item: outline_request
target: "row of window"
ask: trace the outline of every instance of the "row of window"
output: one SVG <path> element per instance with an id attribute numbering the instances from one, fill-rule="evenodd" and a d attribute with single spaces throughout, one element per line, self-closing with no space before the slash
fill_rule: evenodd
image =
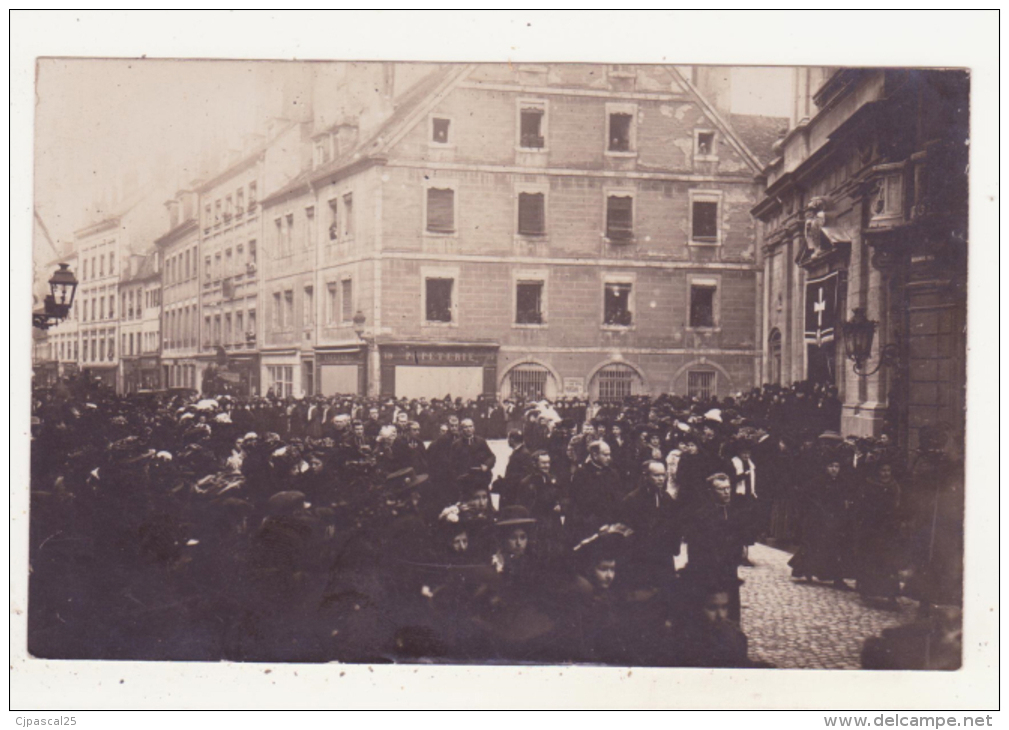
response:
<path id="1" fill-rule="evenodd" d="M 106 260 L 107 262 L 107 272 L 109 276 L 115 274 L 115 267 L 116 261 L 114 251 L 107 254 L 95 255 L 89 258 L 85 257 L 82 260 L 81 280 L 86 281 L 97 278 L 105 277 L 106 273 Z"/>
<path id="2" fill-rule="evenodd" d="M 227 347 L 236 346 L 240 347 L 255 340 L 256 326 L 256 309 L 250 309 L 246 312 L 241 310 L 204 316 L 203 347 L 218 346 L 223 346 Z"/>
<path id="3" fill-rule="evenodd" d="M 124 356 L 130 356 L 143 354 L 157 351 L 157 333 L 151 332 L 122 333 L 121 338 L 121 349 Z"/>
<path id="4" fill-rule="evenodd" d="M 233 218 L 238 219 L 242 218 L 246 213 L 251 214 L 255 211 L 258 203 L 257 183 L 253 181 L 244 186 L 238 187 L 234 194 L 228 194 L 211 202 L 207 201 L 204 207 L 204 232 L 208 231 L 213 227 L 218 227 L 231 222 Z"/>
<path id="5" fill-rule="evenodd" d="M 334 281 L 327 284 L 327 295 L 325 313 L 325 324 L 329 326 L 351 324 L 355 310 L 352 278 L 346 277 L 338 282 Z M 291 330 L 295 327 L 294 312 L 294 289 L 289 290 L 273 292 L 271 327 L 273 331 Z M 316 319 L 316 311 L 314 285 L 305 285 L 302 291 L 302 327 L 314 326 Z"/>
<path id="6" fill-rule="evenodd" d="M 115 294 L 109 294 L 106 298 L 105 294 L 93 296 L 82 301 L 81 321 L 96 321 L 115 318 L 115 306 L 116 298 Z M 109 306 L 106 309 L 106 300 Z"/>
<path id="7" fill-rule="evenodd" d="M 163 320 L 163 332 L 164 346 L 166 350 L 181 348 L 193 348 L 197 346 L 198 317 L 197 307 L 193 305 L 165 312 Z"/>
<path id="8" fill-rule="evenodd" d="M 145 309 L 149 309 L 160 305 L 160 289 L 150 289 L 143 291 L 136 289 L 130 289 L 122 293 L 121 310 L 124 320 L 130 320 L 141 319 Z"/>
<path id="9" fill-rule="evenodd" d="M 716 244 L 720 242 L 721 194 L 717 191 L 690 191 L 690 219 L 691 243 Z M 426 192 L 425 231 L 431 234 L 454 234 L 457 229 L 457 198 L 455 185 L 436 183 L 428 187 Z M 607 192 L 605 199 L 605 236 L 612 242 L 631 242 L 635 236 L 635 194 L 633 190 Z M 547 235 L 546 192 L 527 189 L 517 193 L 516 233 L 523 236 L 543 236 Z"/>
<path id="10" fill-rule="evenodd" d="M 167 286 L 197 278 L 198 257 L 196 245 L 167 258 L 164 267 L 164 282 Z"/>
<path id="11" fill-rule="evenodd" d="M 241 276 L 247 274 L 251 276 L 257 272 L 257 244 L 255 239 L 250 239 L 246 245 L 238 244 L 233 250 L 230 246 L 213 254 L 207 254 L 204 258 L 204 280 L 206 284 L 226 278 Z"/>
<path id="12" fill-rule="evenodd" d="M 115 360 L 115 344 L 114 331 L 108 331 L 96 331 L 91 333 L 90 338 L 86 333 L 81 337 L 81 362 L 102 362 Z"/>
<path id="13" fill-rule="evenodd" d="M 689 224 L 692 244 L 720 244 L 721 193 L 717 191 L 690 191 Z M 436 235 L 453 235 L 457 230 L 457 189 L 455 184 L 438 182 L 427 186 L 424 222 L 424 231 Z M 291 255 L 299 245 L 304 251 L 312 248 L 315 237 L 316 214 L 314 206 L 306 206 L 299 222 L 292 211 L 274 219 L 276 250 L 279 256 Z M 635 236 L 635 194 L 633 190 L 607 192 L 605 199 L 605 236 L 613 243 L 631 242 Z M 547 235 L 547 197 L 545 191 L 528 188 L 517 193 L 516 232 L 520 236 L 537 237 Z M 328 201 L 329 215 L 328 241 L 333 242 L 348 241 L 353 238 L 353 196 L 349 194 Z"/>
<path id="14" fill-rule="evenodd" d="M 278 256 L 289 256 L 299 247 L 304 250 L 311 249 L 316 238 L 316 210 L 314 205 L 304 207 L 300 221 L 297 221 L 294 213 L 290 212 L 274 218 L 275 248 Z M 332 198 L 328 202 L 327 240 L 331 243 L 348 242 L 354 238 L 354 201 L 352 192 Z"/>
<path id="15" fill-rule="evenodd" d="M 507 377 L 507 387 L 511 398 L 522 396 L 528 401 L 534 401 L 555 396 L 558 385 L 547 368 L 534 364 L 522 364 L 510 370 Z M 595 376 L 593 386 L 595 394 L 593 399 L 603 402 L 620 401 L 641 392 L 641 379 L 637 372 L 628 365 L 618 364 L 610 364 L 599 370 Z M 717 373 L 713 370 L 700 369 L 687 371 L 687 396 L 706 399 L 711 397 L 717 393 Z"/>
<path id="16" fill-rule="evenodd" d="M 455 278 L 433 276 L 425 277 L 424 300 L 425 321 L 430 324 L 449 324 L 455 322 L 458 306 L 455 295 Z M 545 325 L 547 321 L 546 311 L 545 280 L 519 279 L 515 285 L 514 325 Z M 610 281 L 603 284 L 603 325 L 615 327 L 631 327 L 634 323 L 634 308 L 633 304 L 634 284 L 628 281 Z M 695 280 L 689 287 L 688 327 L 701 329 L 717 327 L 717 280 Z"/>
<path id="17" fill-rule="evenodd" d="M 637 151 L 637 129 L 639 116 L 636 103 L 606 103 L 604 153 L 611 155 L 635 155 Z M 519 150 L 534 152 L 547 150 L 548 135 L 548 103 L 543 99 L 519 99 L 517 103 L 517 134 L 516 145 Z M 428 134 L 429 144 L 433 147 L 454 147 L 454 120 L 449 116 L 434 114 L 429 117 Z M 693 148 L 695 160 L 702 161 L 717 159 L 717 139 L 715 130 L 699 129 L 694 131 Z M 317 156 L 317 161 L 323 161 L 324 156 Z"/>

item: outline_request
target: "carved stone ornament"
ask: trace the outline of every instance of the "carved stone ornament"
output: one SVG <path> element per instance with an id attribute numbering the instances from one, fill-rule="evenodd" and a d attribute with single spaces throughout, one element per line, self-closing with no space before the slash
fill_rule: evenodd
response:
<path id="1" fill-rule="evenodd" d="M 811 251 L 814 256 L 824 253 L 827 249 L 823 232 L 826 221 L 825 201 L 821 198 L 813 198 L 808 204 L 805 211 L 804 234 L 806 248 Z"/>

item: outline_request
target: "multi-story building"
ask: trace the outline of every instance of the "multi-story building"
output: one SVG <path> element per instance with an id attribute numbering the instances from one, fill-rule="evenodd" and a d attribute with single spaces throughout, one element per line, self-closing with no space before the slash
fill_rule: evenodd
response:
<path id="1" fill-rule="evenodd" d="M 79 363 L 82 370 L 103 384 L 122 393 L 123 387 L 119 348 L 120 334 L 119 281 L 125 260 L 148 249 L 162 220 L 157 211 L 157 196 L 146 191 L 139 194 L 117 214 L 105 216 L 75 232 L 75 248 L 79 259 L 77 300 L 80 316 L 78 321 L 81 341 Z"/>
<path id="2" fill-rule="evenodd" d="M 198 198 L 194 190 L 182 190 L 166 203 L 168 214 L 168 230 L 155 241 L 162 263 L 160 289 L 145 291 L 145 306 L 151 306 L 161 317 L 160 337 L 144 342 L 145 352 L 159 353 L 162 370 L 161 382 L 164 387 L 199 388 L 200 378 L 199 358 L 200 352 L 200 288 Z"/>
<path id="3" fill-rule="evenodd" d="M 805 379 L 836 385 L 843 404 L 841 428 L 845 434 L 878 435 L 885 432 L 913 451 L 925 426 L 939 427 L 954 450 L 962 448 L 964 436 L 967 216 L 968 74 L 962 71 L 866 69 L 799 69 L 796 123 L 776 149 L 776 158 L 766 167 L 766 192 L 753 211 L 763 227 L 766 326 L 764 380 L 778 382 Z M 856 373 L 845 357 L 844 324 L 856 308 L 879 325 L 869 362 Z"/>
<path id="4" fill-rule="evenodd" d="M 239 393 L 254 393 L 260 390 L 259 292 L 261 280 L 259 249 L 263 234 L 263 224 L 259 202 L 264 190 L 285 184 L 301 170 L 301 153 L 304 148 L 302 125 L 296 122 L 276 123 L 265 141 L 217 174 L 197 186 L 201 208 L 198 226 L 199 260 L 193 264 L 200 267 L 199 327 L 200 355 L 197 388 L 213 390 L 218 386 L 207 381 L 208 372 L 228 383 L 230 389 Z"/>
<path id="5" fill-rule="evenodd" d="M 376 64 L 354 69 L 376 90 L 367 114 L 339 115 L 316 134 L 314 167 L 264 200 L 264 335 L 263 382 L 284 393 L 368 392 L 412 396 L 501 394 L 535 396 L 586 395 L 599 400 L 638 393 L 726 394 L 754 385 L 760 371 L 760 262 L 750 210 L 760 194 L 755 176 L 763 166 L 728 116 L 724 83 L 702 69 L 692 75 L 667 66 L 537 65 L 444 66 L 397 85 L 398 67 Z M 324 106 L 326 94 L 345 99 L 341 86 L 316 88 L 315 107 Z M 764 141 L 768 124 L 781 126 L 781 120 L 758 120 L 749 126 Z M 699 90 L 712 87 L 714 102 Z"/>
<path id="6" fill-rule="evenodd" d="M 120 300 L 120 361 L 122 365 L 122 389 L 124 393 L 158 389 L 161 385 L 161 372 L 159 358 L 161 273 L 159 263 L 159 252 L 152 251 L 144 255 L 134 255 L 128 259 L 121 276 L 119 286 Z"/>

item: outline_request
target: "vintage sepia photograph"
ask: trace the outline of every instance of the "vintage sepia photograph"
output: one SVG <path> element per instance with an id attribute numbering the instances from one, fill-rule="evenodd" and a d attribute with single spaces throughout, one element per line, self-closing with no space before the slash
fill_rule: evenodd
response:
<path id="1" fill-rule="evenodd" d="M 981 474 L 969 467 L 968 346 L 976 73 L 969 65 L 720 63 L 678 55 L 573 54 L 558 58 L 354 57 L 334 46 L 331 57 L 39 54 L 32 61 L 30 372 L 11 386 L 31 391 L 25 433 L 25 499 L 23 564 L 25 597 L 12 601 L 28 663 L 188 669 L 221 664 L 270 671 L 388 667 L 443 671 L 634 670 L 781 677 L 889 677 L 879 670 L 911 670 L 932 682 L 961 673 L 972 645 L 992 639 L 963 629 L 972 603 L 966 506 Z"/>
<path id="2" fill-rule="evenodd" d="M 969 76 L 965 70 L 592 64 L 199 61 L 43 58 L 38 61 L 34 265 L 29 653 L 42 658 L 302 662 L 596 663 L 634 666 L 958 669 L 961 654 Z"/>

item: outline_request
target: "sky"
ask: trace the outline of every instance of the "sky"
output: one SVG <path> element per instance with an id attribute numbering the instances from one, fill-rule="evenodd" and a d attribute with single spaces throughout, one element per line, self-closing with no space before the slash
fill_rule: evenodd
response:
<path id="1" fill-rule="evenodd" d="M 167 176 L 162 182 L 168 190 L 195 177 L 195 163 L 201 151 L 240 148 L 243 135 L 258 130 L 279 103 L 280 78 L 293 64 L 248 61 L 56 59 L 39 59 L 36 80 L 35 206 L 56 241 L 72 240 L 73 231 L 92 221 L 99 201 L 106 200 L 105 211 L 116 196 L 127 195 L 139 185 Z M 752 68 L 734 68 L 732 76 L 732 112 L 788 116 L 790 86 L 790 68 Z"/>

